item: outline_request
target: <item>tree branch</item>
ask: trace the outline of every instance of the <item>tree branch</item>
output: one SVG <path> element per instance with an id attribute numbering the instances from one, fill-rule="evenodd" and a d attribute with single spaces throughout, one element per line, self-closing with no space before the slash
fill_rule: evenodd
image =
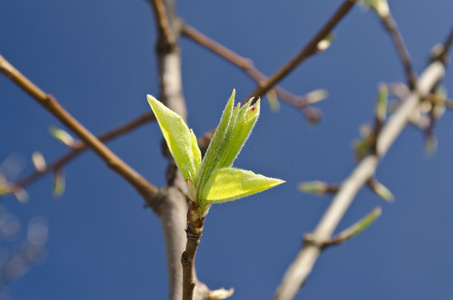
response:
<path id="1" fill-rule="evenodd" d="M 253 97 L 260 97 L 268 91 L 285 77 L 307 58 L 316 53 L 318 43 L 326 37 L 343 18 L 355 4 L 356 0 L 346 0 L 335 13 L 331 18 L 302 50 L 269 78 L 268 80 L 259 84 L 259 85 L 243 102 L 247 101 Z"/>
<path id="2" fill-rule="evenodd" d="M 402 131 L 408 122 L 408 118 L 417 106 L 420 101 L 420 96 L 425 97 L 441 78 L 444 74 L 445 70 L 444 66 L 440 61 L 435 61 L 426 69 L 418 82 L 419 91 L 411 94 L 391 117 L 383 128 L 377 140 L 376 154 L 371 154 L 365 157 L 347 179 L 344 181 L 329 207 L 311 236 L 315 242 L 304 244 L 294 261 L 287 270 L 281 283 L 276 292 L 274 300 L 292 299 L 304 284 L 322 250 L 320 246 L 326 241 L 330 239 L 332 234 L 360 189 L 374 174 L 379 162 Z"/>
<path id="3" fill-rule="evenodd" d="M 156 22 L 156 26 L 158 30 L 159 42 L 163 47 L 168 47 L 172 48 L 177 46 L 177 41 L 176 36 L 171 27 L 167 14 L 167 10 L 162 0 L 150 0 L 151 5 L 154 13 Z"/>
<path id="4" fill-rule="evenodd" d="M 396 48 L 402 63 L 408 80 L 409 87 L 412 91 L 417 89 L 416 83 L 417 85 L 417 76 L 412 66 L 411 59 L 399 30 L 396 22 L 391 13 L 389 13 L 386 17 L 382 17 L 381 20 L 384 26 L 388 31 L 391 37 Z"/>
<path id="5" fill-rule="evenodd" d="M 8 183 L 8 189 L 10 193 L 27 186 L 49 172 L 56 172 L 86 150 L 88 149 L 87 145 L 82 142 L 78 142 L 73 147 L 70 152 L 48 164 L 47 164 L 45 168 L 41 170 L 37 170 L 25 177 L 13 183 Z M 100 141 L 105 142 L 113 139 L 119 136 L 129 132 L 137 128 L 142 125 L 155 120 L 154 116 L 150 111 L 141 116 L 97 137 Z M 8 195 L 6 193 L 0 196 Z"/>
<path id="6" fill-rule="evenodd" d="M 243 57 L 215 41 L 200 32 L 188 24 L 184 23 L 182 27 L 182 34 L 190 38 L 194 41 L 222 57 L 243 70 L 248 75 L 258 83 L 266 82 L 269 79 L 255 67 L 251 59 Z M 293 94 L 278 86 L 273 88 L 276 93 L 277 97 L 301 110 L 304 115 L 312 122 L 318 122 L 321 116 L 317 110 L 309 107 L 309 100 L 307 96 L 298 96 Z"/>
<path id="7" fill-rule="evenodd" d="M 257 98 L 268 92 L 270 90 L 280 81 L 306 59 L 316 53 L 318 43 L 326 37 L 355 4 L 356 0 L 346 0 L 326 24 L 321 29 L 309 43 L 293 58 L 264 82 L 260 82 L 257 88 L 247 97 L 241 102 L 243 104 L 253 97 Z M 199 139 L 200 145 L 200 149 L 206 149 L 212 136 L 215 131 L 215 127 L 214 129 L 204 134 L 203 139 Z M 227 54 L 231 57 L 231 53 Z M 245 61 L 241 60 L 242 64 Z"/>
<path id="8" fill-rule="evenodd" d="M 144 198 L 147 203 L 152 206 L 154 197 L 157 192 L 157 188 L 144 179 L 144 178 L 117 156 L 89 131 L 84 127 L 59 104 L 53 96 L 45 93 L 22 74 L 0 55 L 0 72 L 3 74 L 29 95 L 37 102 L 64 124 L 102 159 L 107 165 L 110 168 L 129 182 Z"/>
<path id="9" fill-rule="evenodd" d="M 169 283 L 169 300 L 181 300 L 183 296 L 183 270 L 181 260 L 181 256 L 185 248 L 187 239 L 185 234 L 186 218 L 188 210 L 187 195 L 187 187 L 182 174 L 178 171 L 172 157 L 166 152 L 168 147 L 164 146 L 164 151 L 170 163 L 167 172 L 167 185 L 162 191 L 162 199 L 158 214 L 162 223 L 166 248 Z M 187 121 L 187 112 L 182 90 L 181 57 L 178 43 L 180 22 L 176 14 L 173 0 L 150 0 L 159 25 L 168 23 L 171 33 L 159 29 L 156 51 L 158 63 L 158 71 L 161 94 L 159 100 Z M 192 278 L 195 278 L 195 288 L 192 299 L 206 299 L 209 291 L 206 285 L 196 280 L 195 269 L 193 268 Z M 168 47 L 173 35 L 175 38 L 174 43 Z M 162 13 L 161 5 L 164 5 L 166 13 Z"/>

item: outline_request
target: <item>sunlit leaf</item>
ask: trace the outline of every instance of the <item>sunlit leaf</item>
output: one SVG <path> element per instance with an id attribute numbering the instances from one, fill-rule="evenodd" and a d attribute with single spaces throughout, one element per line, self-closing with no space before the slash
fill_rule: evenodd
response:
<path id="1" fill-rule="evenodd" d="M 193 180 L 198 170 L 201 159 L 201 153 L 196 142 L 195 135 L 189 129 L 182 118 L 159 101 L 152 96 L 148 94 L 148 101 L 155 115 L 165 139 L 172 155 L 175 160 L 178 167 L 186 180 L 189 178 Z"/>
<path id="2" fill-rule="evenodd" d="M 249 171 L 233 168 L 223 168 L 212 173 L 207 183 L 203 188 L 200 201 L 217 202 L 225 202 L 234 200 L 264 191 L 277 185 L 284 183 L 282 180 L 263 176 Z"/>
<path id="3" fill-rule="evenodd" d="M 239 154 L 241 150 L 251 133 L 253 128 L 257 121 L 260 113 L 260 98 L 251 106 L 250 101 L 244 105 L 245 108 L 243 113 L 239 112 L 237 119 L 233 121 L 232 127 L 232 132 L 228 141 L 226 142 L 224 151 L 222 154 L 222 159 L 219 165 L 220 168 L 229 167 L 231 166 L 236 158 Z"/>
<path id="4" fill-rule="evenodd" d="M 201 187 L 205 184 L 209 177 L 212 172 L 219 168 L 219 164 L 222 158 L 222 153 L 226 148 L 225 144 L 226 144 L 230 136 L 232 130 L 231 121 L 233 115 L 237 116 L 241 111 L 237 108 L 235 109 L 233 114 L 235 91 L 234 89 L 224 110 L 218 126 L 212 138 L 202 162 L 200 168 L 198 175 L 197 181 L 195 183 L 199 194 L 201 190 Z"/>

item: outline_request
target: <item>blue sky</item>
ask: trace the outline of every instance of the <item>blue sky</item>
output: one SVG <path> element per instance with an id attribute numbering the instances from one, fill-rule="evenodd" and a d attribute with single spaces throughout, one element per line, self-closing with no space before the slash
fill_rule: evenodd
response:
<path id="1" fill-rule="evenodd" d="M 279 114 L 272 113 L 264 100 L 260 119 L 234 166 L 286 180 L 286 184 L 239 201 L 213 206 L 207 218 L 196 262 L 198 277 L 211 288 L 234 287 L 236 292 L 232 299 L 270 299 L 284 272 L 300 248 L 302 235 L 313 230 L 332 198 L 302 194 L 296 190 L 300 181 L 319 180 L 338 183 L 348 176 L 356 164 L 351 146 L 361 124 L 372 121 L 378 82 L 405 82 L 405 76 L 390 38 L 372 12 L 355 7 L 335 30 L 336 39 L 327 51 L 309 59 L 280 83 L 285 89 L 301 95 L 318 88 L 328 89 L 330 97 L 316 106 L 323 111 L 323 122 L 311 127 L 297 110 L 283 103 Z M 160 222 L 133 189 L 92 153 L 87 152 L 65 167 L 66 192 L 59 200 L 52 197 L 52 178 L 48 175 L 26 188 L 31 200 L 23 205 L 11 197 L 2 198 L 1 204 L 18 217 L 22 225 L 15 242 L 2 242 L 2 248 L 13 248 L 25 237 L 27 223 L 38 215 L 47 219 L 49 230 L 48 250 L 44 260 L 23 277 L 6 284 L 1 297 L 8 299 L 166 299 L 168 292 L 164 249 Z M 452 113 L 448 111 L 436 127 L 439 143 L 437 154 L 429 159 L 423 152 L 423 134 L 412 127 L 406 128 L 379 166 L 376 177 L 396 195 L 396 202 L 388 205 L 364 187 L 338 227 L 342 230 L 379 205 L 383 208 L 382 217 L 361 235 L 322 254 L 298 299 L 446 299 L 453 298 L 453 250 L 451 218 L 453 211 L 453 152 Z M 43 90 L 54 95 L 65 108 L 93 133 L 100 134 L 149 110 L 145 94 L 158 95 L 157 66 L 154 50 L 156 32 L 150 6 L 146 1 L 25 1 L 3 0 L 0 14 L 0 53 Z M 249 57 L 263 73 L 270 75 L 300 50 L 340 5 L 341 1 L 249 1 L 178 1 L 178 12 L 186 22 L 245 57 Z M 182 39 L 183 85 L 189 111 L 189 125 L 198 136 L 214 127 L 233 88 L 242 101 L 257 85 L 238 69 L 187 39 Z M 47 132 L 50 125 L 61 126 L 59 122 L 4 77 L 0 76 L 1 162 L 14 152 L 22 157 L 25 167 L 19 177 L 34 171 L 29 158 L 34 151 L 40 151 L 49 162 L 68 151 Z M 425 68 L 431 46 L 444 40 L 452 25 L 453 2 L 447 0 L 419 1 L 389 1 L 418 74 Z M 161 133 L 154 122 L 108 144 L 111 149 L 155 185 L 164 185 L 166 161 L 160 154 Z M 453 88 L 452 75 L 449 69 L 443 84 L 449 89 Z"/>

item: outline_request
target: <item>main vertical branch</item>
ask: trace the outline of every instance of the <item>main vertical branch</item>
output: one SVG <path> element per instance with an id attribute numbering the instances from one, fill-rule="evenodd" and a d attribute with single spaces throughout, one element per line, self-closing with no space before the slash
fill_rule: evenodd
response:
<path id="1" fill-rule="evenodd" d="M 373 176 L 380 160 L 386 153 L 390 147 L 405 127 L 411 114 L 416 108 L 420 100 L 420 96 L 425 97 L 429 92 L 442 77 L 445 71 L 444 65 L 441 62 L 437 61 L 431 64 L 425 71 L 417 83 L 418 91 L 413 92 L 404 102 L 392 116 L 383 128 L 378 138 L 376 154 L 370 154 L 364 158 L 348 178 L 344 181 L 329 207 L 311 236 L 313 241 L 304 245 L 294 261 L 287 270 L 281 283 L 277 290 L 274 300 L 286 300 L 293 299 L 296 294 L 305 282 L 322 250 L 322 246 L 324 242 L 330 239 L 338 224 L 353 201 L 360 188 Z"/>
<path id="2" fill-rule="evenodd" d="M 183 296 L 183 271 L 181 263 L 181 256 L 186 246 L 186 234 L 184 230 L 186 225 L 186 217 L 188 209 L 186 184 L 182 175 L 177 169 L 171 155 L 167 155 L 170 162 L 167 172 L 167 185 L 162 191 L 162 204 L 156 212 L 160 217 L 163 228 L 166 250 L 169 281 L 169 300 L 181 300 Z M 181 58 L 179 45 L 180 23 L 175 11 L 173 0 L 150 0 L 155 17 L 158 31 L 158 37 L 156 47 L 156 51 L 158 62 L 158 72 L 160 88 L 160 101 L 183 118 L 187 120 L 187 111 L 182 91 Z M 191 276 L 195 278 L 196 284 L 194 299 L 204 299 L 208 288 L 203 284 L 196 281 L 195 270 Z"/>
<path id="3" fill-rule="evenodd" d="M 168 174 L 172 174 L 167 179 L 167 186 L 164 190 L 164 196 L 162 200 L 162 207 L 156 212 L 160 217 L 163 229 L 166 251 L 168 276 L 169 282 L 169 300 L 178 300 L 182 299 L 182 270 L 180 259 L 182 253 L 185 247 L 185 219 L 187 208 L 186 198 L 183 193 L 186 191 L 185 182 L 181 175 L 175 168 L 174 163 L 170 163 Z M 181 63 L 180 54 L 177 39 L 171 25 L 172 20 L 168 16 L 166 10 L 167 5 L 164 6 L 161 0 L 156 1 L 152 0 L 151 3 L 154 10 L 158 32 L 158 37 L 156 47 L 156 51 L 158 63 L 158 72 L 160 88 L 160 101 L 185 119 L 187 114 L 184 100 L 182 94 Z M 169 0 L 165 4 L 173 1 Z"/>

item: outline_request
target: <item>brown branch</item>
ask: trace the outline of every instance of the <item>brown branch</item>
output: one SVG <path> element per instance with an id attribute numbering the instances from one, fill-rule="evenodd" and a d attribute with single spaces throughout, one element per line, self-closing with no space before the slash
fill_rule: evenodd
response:
<path id="1" fill-rule="evenodd" d="M 110 168 L 129 182 L 144 198 L 148 205 L 153 205 L 153 199 L 157 192 L 157 188 L 144 179 L 144 178 L 117 156 L 89 131 L 84 127 L 59 104 L 53 96 L 45 93 L 22 74 L 0 55 L 0 72 L 3 74 L 29 95 L 37 102 L 58 119 L 77 136 L 101 158 L 107 165 Z"/>
<path id="2" fill-rule="evenodd" d="M 162 0 L 150 0 L 153 10 L 155 16 L 156 24 L 158 31 L 159 38 L 160 42 L 160 46 L 172 48 L 177 46 L 176 37 L 170 25 L 165 6 Z"/>
<path id="3" fill-rule="evenodd" d="M 186 248 L 181 257 L 181 262 L 183 269 L 183 300 L 193 300 L 194 289 L 198 281 L 196 275 L 194 263 L 196 254 L 202 233 L 204 225 L 204 218 L 199 215 L 200 208 L 196 202 L 190 200 L 187 216 L 187 222 L 186 233 L 187 239 Z"/>
<path id="4" fill-rule="evenodd" d="M 187 235 L 187 240 L 186 249 L 183 253 L 181 259 L 183 270 L 183 295 L 182 300 L 192 300 L 193 298 L 194 289 L 197 283 L 197 279 L 194 275 L 194 268 L 195 257 L 199 242 L 201 236 L 195 236 Z"/>
<path id="5" fill-rule="evenodd" d="M 453 26 L 449 33 L 442 46 L 437 49 L 436 48 L 433 54 L 432 52 L 432 56 L 431 60 L 439 60 L 443 62 L 444 64 L 448 64 L 449 63 L 448 58 L 448 54 L 451 47 L 453 43 Z"/>
<path id="6" fill-rule="evenodd" d="M 402 63 L 408 80 L 410 90 L 416 90 L 417 88 L 416 83 L 417 85 L 417 76 L 412 66 L 411 59 L 406 47 L 403 39 L 397 25 L 396 21 L 393 17 L 390 12 L 386 17 L 382 17 L 381 20 L 384 26 L 388 31 L 391 36 L 396 49 Z"/>
<path id="7" fill-rule="evenodd" d="M 8 184 L 8 189 L 10 193 L 15 193 L 13 192 L 27 186 L 49 172 L 54 172 L 60 169 L 71 161 L 86 150 L 88 149 L 87 145 L 82 142 L 77 142 L 72 148 L 70 152 L 48 164 L 47 164 L 45 168 L 41 170 L 37 170 L 25 177 L 13 183 Z M 109 141 L 119 136 L 129 132 L 141 126 L 142 125 L 155 120 L 154 116 L 150 111 L 141 116 L 118 127 L 102 135 L 98 136 L 98 139 L 103 142 Z M 7 195 L 5 193 L 1 196 Z"/>
<path id="8" fill-rule="evenodd" d="M 203 34 L 193 27 L 185 23 L 182 25 L 182 32 L 180 32 L 194 41 L 240 68 L 248 75 L 258 83 L 266 82 L 269 79 L 255 67 L 251 59 L 243 57 L 231 50 Z M 274 87 L 277 97 L 301 110 L 304 115 L 310 120 L 314 122 L 319 121 L 320 117 L 321 117 L 318 111 L 309 107 L 309 100 L 307 96 L 298 96 L 293 94 L 278 86 Z"/>
<path id="9" fill-rule="evenodd" d="M 266 81 L 264 82 L 260 82 L 259 86 L 246 98 L 242 101 L 242 105 L 250 99 L 254 97 L 257 98 L 268 92 L 270 90 L 280 81 L 306 59 L 310 56 L 316 53 L 318 43 L 326 37 L 355 4 L 356 0 L 346 0 L 326 24 L 321 29 L 309 43 L 293 58 L 289 61 Z M 204 134 L 201 140 L 200 149 L 206 149 L 215 130 L 215 128 Z M 231 50 L 228 54 L 231 58 L 232 55 Z"/>
<path id="10" fill-rule="evenodd" d="M 352 0 L 346 0 L 329 20 L 312 39 L 300 52 L 270 77 L 267 81 L 260 83 L 256 89 L 243 101 L 245 102 L 253 97 L 259 97 L 267 92 L 291 72 L 307 58 L 316 53 L 318 43 L 326 37 L 351 9 L 354 5 L 356 1 Z"/>
<path id="11" fill-rule="evenodd" d="M 170 156 L 167 156 L 169 160 L 169 166 L 167 170 L 167 185 L 162 191 L 161 206 L 157 212 L 161 220 L 165 242 L 169 282 L 169 300 L 180 300 L 183 296 L 183 283 L 186 279 L 183 275 L 183 267 L 181 259 L 181 255 L 185 249 L 187 238 L 184 232 L 186 225 L 186 218 L 188 210 L 187 195 L 187 187 L 184 179 L 182 175 L 177 169 L 175 164 Z M 160 32 L 158 36 L 156 50 L 158 65 L 158 71 L 160 87 L 160 95 L 159 100 L 179 115 L 185 120 L 187 120 L 187 114 L 185 102 L 182 90 L 181 58 L 179 48 L 178 40 L 180 21 L 176 14 L 173 0 L 162 0 L 158 1 L 150 0 L 155 14 L 158 19 L 158 26 L 166 16 L 170 28 L 175 38 L 175 43 L 168 48 L 168 36 Z M 194 278 L 194 283 L 193 298 L 197 300 L 206 299 L 209 292 L 208 287 Z M 161 8 L 155 4 L 165 6 L 166 14 L 156 10 Z"/>
<path id="12" fill-rule="evenodd" d="M 377 142 L 376 153 L 370 153 L 365 157 L 346 180 L 342 184 L 338 192 L 314 231 L 311 235 L 314 243 L 305 244 L 299 252 L 297 256 L 286 272 L 278 288 L 274 300 L 288 300 L 293 298 L 305 282 L 323 249 L 320 245 L 324 245 L 326 241 L 330 240 L 333 233 L 360 189 L 374 174 L 381 158 L 385 155 L 398 136 L 399 136 L 406 125 L 410 116 L 417 107 L 420 101 L 420 95 L 426 96 L 434 85 L 436 85 L 445 72 L 445 67 L 441 62 L 437 61 L 429 66 L 422 75 L 418 82 L 419 90 L 412 93 L 389 119 L 379 135 Z"/>

